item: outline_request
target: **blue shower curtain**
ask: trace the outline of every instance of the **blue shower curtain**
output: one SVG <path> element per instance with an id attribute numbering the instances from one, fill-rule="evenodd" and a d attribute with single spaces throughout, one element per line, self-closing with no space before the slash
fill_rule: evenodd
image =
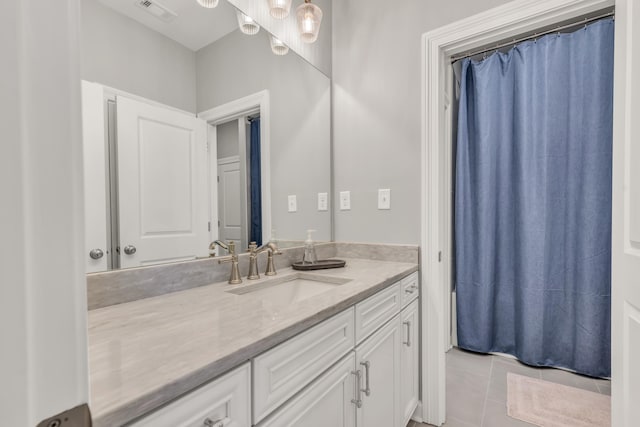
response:
<path id="1" fill-rule="evenodd" d="M 614 23 L 608 18 L 569 34 L 553 35 L 520 44 L 505 54 L 497 53 L 481 61 L 465 60 L 462 66 L 455 181 L 455 238 L 458 339 L 461 348 L 479 352 L 499 352 L 511 354 L 529 365 L 562 367 L 595 377 L 610 377 L 610 301 L 612 126 Z"/>
<path id="2" fill-rule="evenodd" d="M 255 241 L 259 247 L 262 245 L 262 210 L 261 187 L 261 154 L 260 131 L 260 118 L 254 118 L 250 123 L 250 151 L 249 155 L 250 167 L 250 241 Z"/>

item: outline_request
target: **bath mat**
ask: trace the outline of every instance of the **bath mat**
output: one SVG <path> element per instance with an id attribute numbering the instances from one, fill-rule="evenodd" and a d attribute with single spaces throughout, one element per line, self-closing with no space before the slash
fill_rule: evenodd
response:
<path id="1" fill-rule="evenodd" d="M 611 406 L 610 397 L 596 393 L 576 388 L 529 377 L 508 373 L 507 378 L 507 411 L 509 416 L 527 422 L 543 427 L 610 427 Z"/>

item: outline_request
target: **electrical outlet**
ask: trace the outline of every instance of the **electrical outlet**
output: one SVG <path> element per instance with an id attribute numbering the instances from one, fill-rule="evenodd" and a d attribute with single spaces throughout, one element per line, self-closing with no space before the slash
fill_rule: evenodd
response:
<path id="1" fill-rule="evenodd" d="M 318 211 L 328 211 L 328 193 L 318 193 Z"/>
<path id="2" fill-rule="evenodd" d="M 378 192 L 378 209 L 383 210 L 389 210 L 390 208 L 390 189 L 379 189 Z"/>
<path id="3" fill-rule="evenodd" d="M 288 212 L 297 212 L 297 199 L 296 195 L 289 195 L 288 198 Z"/>
<path id="4" fill-rule="evenodd" d="M 343 191 L 341 192 L 340 193 L 340 210 L 350 210 L 350 191 Z"/>

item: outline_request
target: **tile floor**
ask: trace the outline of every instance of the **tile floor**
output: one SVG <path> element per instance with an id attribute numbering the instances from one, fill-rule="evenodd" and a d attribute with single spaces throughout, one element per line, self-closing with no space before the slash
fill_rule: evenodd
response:
<path id="1" fill-rule="evenodd" d="M 500 356 L 484 355 L 468 352 L 455 348 L 448 352 L 446 360 L 447 366 L 447 421 L 444 427 L 531 427 L 531 424 L 508 417 L 506 406 L 507 390 L 506 377 L 508 372 L 524 375 L 604 394 L 611 395 L 610 381 L 591 378 L 552 368 L 535 368 L 522 364 L 516 360 Z M 410 422 L 407 427 L 427 427 L 427 424 Z"/>

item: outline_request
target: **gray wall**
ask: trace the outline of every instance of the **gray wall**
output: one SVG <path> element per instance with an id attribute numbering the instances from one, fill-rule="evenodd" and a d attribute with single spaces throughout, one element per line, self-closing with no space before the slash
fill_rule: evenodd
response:
<path id="1" fill-rule="evenodd" d="M 217 134 L 217 158 L 220 159 L 239 155 L 239 141 L 238 120 L 232 120 L 232 121 L 216 126 Z"/>
<path id="2" fill-rule="evenodd" d="M 330 212 L 317 212 L 317 192 L 330 192 L 330 82 L 328 78 L 292 52 L 281 57 L 272 54 L 267 35 L 263 30 L 255 36 L 246 36 L 236 30 L 220 40 L 196 52 L 197 76 L 197 111 L 201 112 L 242 97 L 267 89 L 270 93 L 271 123 L 271 162 L 272 220 L 277 239 L 294 240 L 304 240 L 308 228 L 317 229 L 316 240 L 330 240 Z M 287 197 L 290 193 L 297 195 L 298 213 L 287 213 Z"/>
<path id="3" fill-rule="evenodd" d="M 392 1 L 382 0 L 333 1 L 333 75 L 334 95 L 333 102 L 335 170 L 336 241 L 350 241 L 416 244 L 420 242 L 421 92 L 421 37 L 423 33 L 463 18 L 505 3 L 505 0 L 456 0 L 439 2 L 419 0 Z M 391 211 L 377 211 L 377 188 L 391 188 Z M 338 210 L 338 192 L 351 190 L 351 211 Z"/>
<path id="4" fill-rule="evenodd" d="M 195 53 L 172 40 L 101 4 L 96 0 L 82 0 L 81 29 L 81 75 L 82 79 L 99 83 L 191 112 L 196 112 Z"/>

